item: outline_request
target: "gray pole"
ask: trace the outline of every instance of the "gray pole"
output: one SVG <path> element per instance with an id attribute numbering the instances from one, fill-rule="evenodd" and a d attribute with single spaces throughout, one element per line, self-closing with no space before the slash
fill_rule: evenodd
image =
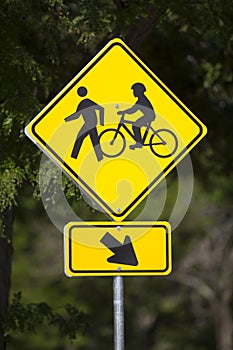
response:
<path id="1" fill-rule="evenodd" d="M 113 278 L 113 296 L 114 318 L 114 350 L 124 350 L 124 292 L 123 281 L 123 277 L 119 276 L 117 276 Z"/>

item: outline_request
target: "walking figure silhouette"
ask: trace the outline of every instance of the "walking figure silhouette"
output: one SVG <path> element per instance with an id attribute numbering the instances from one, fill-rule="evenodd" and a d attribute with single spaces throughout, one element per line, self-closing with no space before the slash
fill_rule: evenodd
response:
<path id="1" fill-rule="evenodd" d="M 99 112 L 100 125 L 104 126 L 104 108 L 93 101 L 91 99 L 85 98 L 78 105 L 76 112 L 69 116 L 65 118 L 66 123 L 67 122 L 78 119 L 81 115 L 84 120 L 84 124 L 80 130 L 77 136 L 71 155 L 71 157 L 77 159 L 80 150 L 82 145 L 85 138 L 89 135 L 96 155 L 98 161 L 101 161 L 103 158 L 103 154 L 99 142 L 99 136 L 97 132 L 97 125 L 98 123 L 96 111 L 100 111 Z M 78 87 L 77 94 L 81 97 L 86 97 L 88 90 L 84 87 Z"/>

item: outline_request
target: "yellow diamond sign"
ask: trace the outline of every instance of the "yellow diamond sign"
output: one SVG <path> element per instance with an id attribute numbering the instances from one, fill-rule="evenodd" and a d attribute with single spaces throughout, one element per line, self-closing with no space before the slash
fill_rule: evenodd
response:
<path id="1" fill-rule="evenodd" d="M 122 221 L 182 159 L 206 134 L 206 127 L 191 112 L 127 46 L 121 39 L 114 39 L 107 44 L 38 115 L 32 121 L 26 128 L 26 133 L 74 182 L 112 218 L 117 221 Z"/>

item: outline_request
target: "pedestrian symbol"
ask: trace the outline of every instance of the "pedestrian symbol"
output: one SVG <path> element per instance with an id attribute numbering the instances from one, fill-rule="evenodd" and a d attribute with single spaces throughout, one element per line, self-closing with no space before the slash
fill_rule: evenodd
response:
<path id="1" fill-rule="evenodd" d="M 185 156 L 206 134 L 206 127 L 183 104 L 120 39 L 114 39 L 107 44 L 88 64 L 39 114 L 26 128 L 26 133 L 72 180 L 114 220 L 122 221 L 148 194 Z"/>
<path id="2" fill-rule="evenodd" d="M 71 158 L 77 159 L 80 149 L 85 138 L 89 135 L 91 139 L 94 150 L 98 161 L 102 160 L 103 158 L 102 152 L 99 143 L 99 137 L 97 131 L 97 122 L 96 111 L 100 111 L 100 125 L 104 125 L 104 108 L 89 99 L 86 98 L 80 102 L 75 113 L 65 118 L 65 122 L 71 121 L 77 119 L 82 115 L 84 120 L 84 124 L 78 134 L 72 151 Z M 79 87 L 77 92 L 80 97 L 85 97 L 87 94 L 87 89 L 84 87 Z"/>

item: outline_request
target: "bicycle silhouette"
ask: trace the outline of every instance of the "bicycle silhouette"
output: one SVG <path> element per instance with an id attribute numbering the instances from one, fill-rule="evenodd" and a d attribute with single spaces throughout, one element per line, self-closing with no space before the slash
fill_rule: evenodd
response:
<path id="1" fill-rule="evenodd" d="M 178 147 L 178 141 L 176 136 L 171 130 L 163 128 L 156 130 L 148 123 L 146 127 L 145 131 L 142 137 L 142 147 L 149 146 L 153 154 L 158 157 L 163 158 L 167 158 L 172 156 L 176 151 Z M 133 122 L 124 119 L 125 113 L 123 113 L 117 128 L 110 128 L 103 131 L 99 136 L 99 140 L 103 154 L 109 158 L 113 158 L 117 157 L 123 153 L 126 147 L 126 140 L 124 134 L 119 130 L 124 129 L 131 137 L 135 142 L 135 137 L 133 133 L 127 126 L 127 124 L 133 124 Z M 151 132 L 149 137 L 148 135 L 150 130 Z"/>

